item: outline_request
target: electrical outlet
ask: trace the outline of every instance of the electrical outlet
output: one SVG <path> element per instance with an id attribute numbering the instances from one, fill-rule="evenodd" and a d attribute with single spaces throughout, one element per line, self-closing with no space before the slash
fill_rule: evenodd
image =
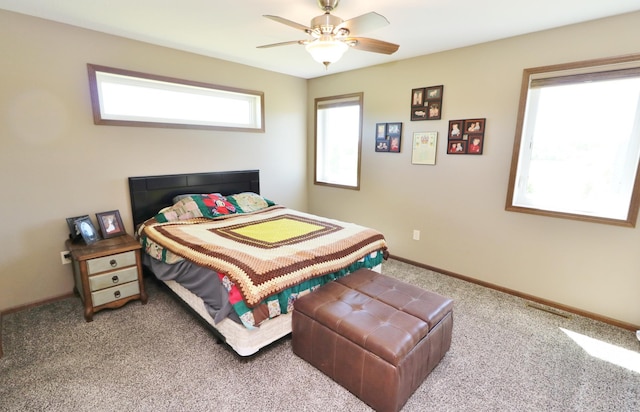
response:
<path id="1" fill-rule="evenodd" d="M 60 252 L 61 260 L 62 264 L 68 264 L 72 263 L 71 256 L 69 251 L 62 251 Z"/>
<path id="2" fill-rule="evenodd" d="M 413 240 L 420 240 L 420 231 L 418 230 L 413 230 Z"/>

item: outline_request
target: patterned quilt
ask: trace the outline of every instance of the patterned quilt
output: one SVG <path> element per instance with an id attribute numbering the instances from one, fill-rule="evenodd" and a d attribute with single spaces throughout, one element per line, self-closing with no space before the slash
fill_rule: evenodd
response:
<path id="1" fill-rule="evenodd" d="M 197 218 L 160 223 L 153 219 L 146 222 L 140 233 L 146 242 L 154 243 L 176 255 L 226 275 L 237 287 L 245 304 L 250 308 L 254 307 L 266 298 L 307 280 L 339 271 L 373 253 L 380 251 L 386 252 L 385 239 L 380 232 L 354 224 L 323 218 L 276 205 L 251 213 L 230 215 L 214 219 Z M 164 251 L 155 257 L 165 256 Z"/>

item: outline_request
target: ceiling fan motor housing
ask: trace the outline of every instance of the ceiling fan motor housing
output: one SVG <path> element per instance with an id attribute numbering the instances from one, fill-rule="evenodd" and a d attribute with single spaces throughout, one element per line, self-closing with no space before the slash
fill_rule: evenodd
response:
<path id="1" fill-rule="evenodd" d="M 312 19 L 310 24 L 312 31 L 319 35 L 324 34 L 329 34 L 333 32 L 336 27 L 343 23 L 342 19 L 329 13 L 325 13 Z"/>

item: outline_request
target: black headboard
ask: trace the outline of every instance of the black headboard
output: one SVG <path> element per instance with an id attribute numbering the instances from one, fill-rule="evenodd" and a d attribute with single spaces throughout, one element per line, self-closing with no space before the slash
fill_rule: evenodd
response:
<path id="1" fill-rule="evenodd" d="M 163 175 L 135 177 L 128 178 L 134 230 L 141 223 L 157 214 L 160 209 L 172 205 L 172 199 L 177 195 L 183 194 L 216 193 L 227 195 L 244 192 L 260 193 L 259 170 L 245 170 L 243 171 L 233 171 L 202 173 Z"/>

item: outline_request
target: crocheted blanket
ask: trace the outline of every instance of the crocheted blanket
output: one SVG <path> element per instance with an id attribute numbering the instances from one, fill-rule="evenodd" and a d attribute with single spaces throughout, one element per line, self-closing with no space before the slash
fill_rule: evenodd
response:
<path id="1" fill-rule="evenodd" d="M 140 233 L 149 240 L 179 256 L 228 276 L 238 288 L 247 306 L 252 308 L 268 297 L 306 280 L 338 271 L 374 252 L 381 250 L 386 253 L 386 243 L 383 235 L 374 229 L 308 214 L 280 206 L 273 206 L 253 213 L 230 215 L 220 219 L 197 218 L 180 221 L 160 223 L 153 220 L 146 222 Z"/>

